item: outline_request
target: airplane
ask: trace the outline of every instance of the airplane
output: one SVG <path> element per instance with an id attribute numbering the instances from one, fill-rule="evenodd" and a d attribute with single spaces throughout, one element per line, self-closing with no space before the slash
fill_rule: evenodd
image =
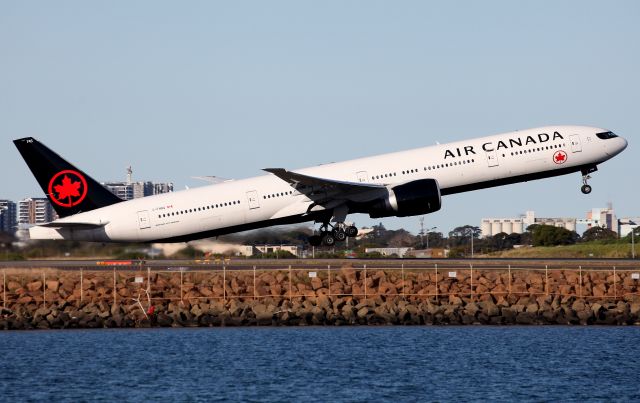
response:
<path id="1" fill-rule="evenodd" d="M 263 169 L 270 174 L 239 180 L 227 181 L 190 189 L 124 201 L 31 136 L 13 141 L 60 218 L 48 223 L 29 228 L 31 239 L 52 239 L 103 242 L 182 242 L 264 227 L 313 221 L 320 224 L 319 232 L 309 237 L 310 245 L 331 245 L 357 235 L 357 227 L 345 223 L 348 214 L 364 213 L 373 218 L 396 216 L 402 217 L 426 214 L 441 210 L 442 196 L 579 172 L 582 176 L 581 193 L 588 194 L 592 189 L 587 181 L 598 165 L 614 157 L 627 147 L 627 141 L 606 129 L 584 126 L 548 126 L 414 149 L 295 170 L 280 168 Z"/>

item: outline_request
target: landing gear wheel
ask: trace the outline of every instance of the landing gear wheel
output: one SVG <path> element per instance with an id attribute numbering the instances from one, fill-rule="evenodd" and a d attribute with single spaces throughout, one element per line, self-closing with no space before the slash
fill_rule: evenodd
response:
<path id="1" fill-rule="evenodd" d="M 592 178 L 589 174 L 597 171 L 597 166 L 593 166 L 581 170 L 583 186 L 581 187 L 581 191 L 583 194 L 587 194 L 591 193 L 592 189 L 592 187 L 588 184 L 588 180 Z"/>
<path id="2" fill-rule="evenodd" d="M 322 243 L 322 237 L 319 235 L 313 235 L 308 238 L 309 245 L 316 247 L 321 245 Z"/>
<path id="3" fill-rule="evenodd" d="M 337 228 L 332 231 L 332 234 L 336 241 L 340 242 L 344 241 L 347 237 L 347 235 L 344 230 L 340 228 Z"/>
<path id="4" fill-rule="evenodd" d="M 348 237 L 356 237 L 358 233 L 358 231 L 357 227 L 353 226 L 348 226 L 347 228 L 346 226 L 345 232 Z"/>
<path id="5" fill-rule="evenodd" d="M 331 246 L 335 245 L 336 240 L 333 235 L 329 232 L 326 232 L 323 237 L 322 242 L 323 244 L 327 246 Z"/>

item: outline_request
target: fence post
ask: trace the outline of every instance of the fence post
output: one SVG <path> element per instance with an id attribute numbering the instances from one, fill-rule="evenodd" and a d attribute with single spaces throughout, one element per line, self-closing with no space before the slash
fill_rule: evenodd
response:
<path id="1" fill-rule="evenodd" d="M 332 296 L 331 289 L 331 273 L 330 271 L 331 265 L 327 265 L 328 281 L 328 295 L 331 296 Z"/>
<path id="2" fill-rule="evenodd" d="M 83 299 L 83 268 L 80 268 L 80 301 L 82 305 Z"/>
<path id="3" fill-rule="evenodd" d="M 147 294 L 149 295 L 149 299 L 151 295 L 150 278 L 150 267 L 147 267 Z"/>
<path id="4" fill-rule="evenodd" d="M 6 308 L 6 269 L 3 269 L 3 308 L 7 309 Z"/>
<path id="5" fill-rule="evenodd" d="M 580 264 L 579 269 L 579 297 L 582 297 L 582 269 Z"/>
<path id="6" fill-rule="evenodd" d="M 253 295 L 255 301 L 256 299 L 256 294 L 257 296 L 256 287 L 256 267 L 254 264 L 253 269 L 253 288 L 254 292 Z"/>
<path id="7" fill-rule="evenodd" d="M 180 301 L 183 302 L 183 271 L 184 270 L 180 269 Z M 223 295 L 224 297 L 224 292 Z"/>
<path id="8" fill-rule="evenodd" d="M 42 285 L 43 293 L 43 305 L 46 309 L 46 271 L 43 271 L 43 287 Z"/>
<path id="9" fill-rule="evenodd" d="M 473 288 L 473 266 L 474 265 L 470 264 L 471 279 L 470 280 L 470 298 L 472 302 L 473 300 L 473 295 L 474 297 Z"/>
<path id="10" fill-rule="evenodd" d="M 289 272 L 289 299 L 290 305 L 292 302 L 292 268 L 290 264 L 288 268 Z"/>
<path id="11" fill-rule="evenodd" d="M 508 275 L 509 279 L 508 290 L 508 295 L 511 295 L 512 288 L 511 285 L 512 280 L 511 279 L 511 265 L 508 265 Z"/>
<path id="12" fill-rule="evenodd" d="M 113 301 L 114 307 L 117 303 L 117 298 L 116 285 L 117 283 L 116 278 L 116 274 L 115 265 L 113 268 Z"/>
<path id="13" fill-rule="evenodd" d="M 436 299 L 436 304 L 439 300 L 439 296 L 438 279 L 438 265 L 436 264 L 434 265 L 436 278 L 435 284 L 436 286 L 436 295 L 435 293 Z"/>
<path id="14" fill-rule="evenodd" d="M 548 274 L 548 265 L 545 265 L 545 295 L 548 296 L 549 294 Z"/>
<path id="15" fill-rule="evenodd" d="M 616 277 L 616 266 L 613 266 L 613 276 L 614 296 L 614 300 L 617 300 L 617 294 Z"/>
<path id="16" fill-rule="evenodd" d="M 367 278 L 367 268 L 365 263 L 364 266 L 364 276 L 363 280 L 364 288 L 364 298 L 367 299 L 367 286 L 366 282 Z"/>
<path id="17" fill-rule="evenodd" d="M 402 285 L 402 294 L 403 300 L 406 300 L 405 293 L 405 283 L 404 268 L 404 264 L 403 262 L 401 267 Z"/>

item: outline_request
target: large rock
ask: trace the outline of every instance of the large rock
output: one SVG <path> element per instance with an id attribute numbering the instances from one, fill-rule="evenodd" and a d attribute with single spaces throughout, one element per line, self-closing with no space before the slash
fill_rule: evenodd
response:
<path id="1" fill-rule="evenodd" d="M 480 303 L 480 306 L 482 310 L 487 316 L 491 317 L 500 315 L 500 310 L 498 306 L 491 300 L 487 300 Z"/>
<path id="2" fill-rule="evenodd" d="M 464 312 L 472 317 L 476 317 L 475 316 L 478 311 L 480 311 L 480 307 L 477 303 L 471 302 L 464 306 Z"/>
<path id="3" fill-rule="evenodd" d="M 54 292 L 57 292 L 59 288 L 60 284 L 60 282 L 56 280 L 49 280 L 46 282 L 46 286 L 47 290 Z"/>
<path id="4" fill-rule="evenodd" d="M 311 286 L 314 291 L 319 289 L 323 287 L 323 283 L 321 278 L 317 277 L 313 277 L 311 280 Z"/>
<path id="5" fill-rule="evenodd" d="M 35 281 L 27 284 L 27 289 L 31 292 L 41 291 L 42 289 L 43 283 L 40 281 Z"/>
<path id="6" fill-rule="evenodd" d="M 33 301 L 33 298 L 30 296 L 26 295 L 18 298 L 16 301 L 17 304 L 27 304 Z"/>
<path id="7" fill-rule="evenodd" d="M 449 305 L 454 305 L 459 306 L 463 305 L 463 301 L 462 300 L 459 296 L 452 294 L 450 294 L 449 297 Z"/>
<path id="8" fill-rule="evenodd" d="M 580 311 L 576 311 L 576 315 L 577 315 L 580 322 L 580 324 L 585 325 L 590 324 L 593 322 L 594 316 L 593 318 L 593 313 L 590 309 L 586 308 L 585 309 Z"/>
<path id="9" fill-rule="evenodd" d="M 526 312 L 519 312 L 516 317 L 516 323 L 521 324 L 529 325 L 530 324 L 534 324 L 537 315 L 534 313 L 524 311 Z"/>
<path id="10" fill-rule="evenodd" d="M 531 303 L 526 306 L 526 312 L 529 312 L 537 315 L 539 308 L 538 304 L 535 302 Z"/>
<path id="11" fill-rule="evenodd" d="M 20 283 L 13 281 L 8 281 L 7 284 L 7 290 L 11 292 L 15 292 L 22 287 Z"/>
<path id="12" fill-rule="evenodd" d="M 365 306 L 364 306 L 358 310 L 357 313 L 357 317 L 361 319 L 366 318 L 369 313 L 369 307 Z"/>
<path id="13" fill-rule="evenodd" d="M 271 305 L 267 306 L 261 303 L 259 303 L 251 307 L 258 325 L 271 325 L 273 317 L 275 311 L 275 307 Z"/>

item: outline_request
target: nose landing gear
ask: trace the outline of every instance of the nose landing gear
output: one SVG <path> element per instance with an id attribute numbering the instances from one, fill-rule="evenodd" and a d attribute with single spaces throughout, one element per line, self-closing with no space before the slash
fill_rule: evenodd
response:
<path id="1" fill-rule="evenodd" d="M 588 194 L 592 192 L 592 187 L 587 183 L 589 179 L 591 179 L 590 173 L 597 171 L 597 167 L 593 166 L 585 169 L 582 169 L 581 174 L 582 172 L 582 178 L 583 184 L 581 188 L 581 192 L 584 194 Z"/>

